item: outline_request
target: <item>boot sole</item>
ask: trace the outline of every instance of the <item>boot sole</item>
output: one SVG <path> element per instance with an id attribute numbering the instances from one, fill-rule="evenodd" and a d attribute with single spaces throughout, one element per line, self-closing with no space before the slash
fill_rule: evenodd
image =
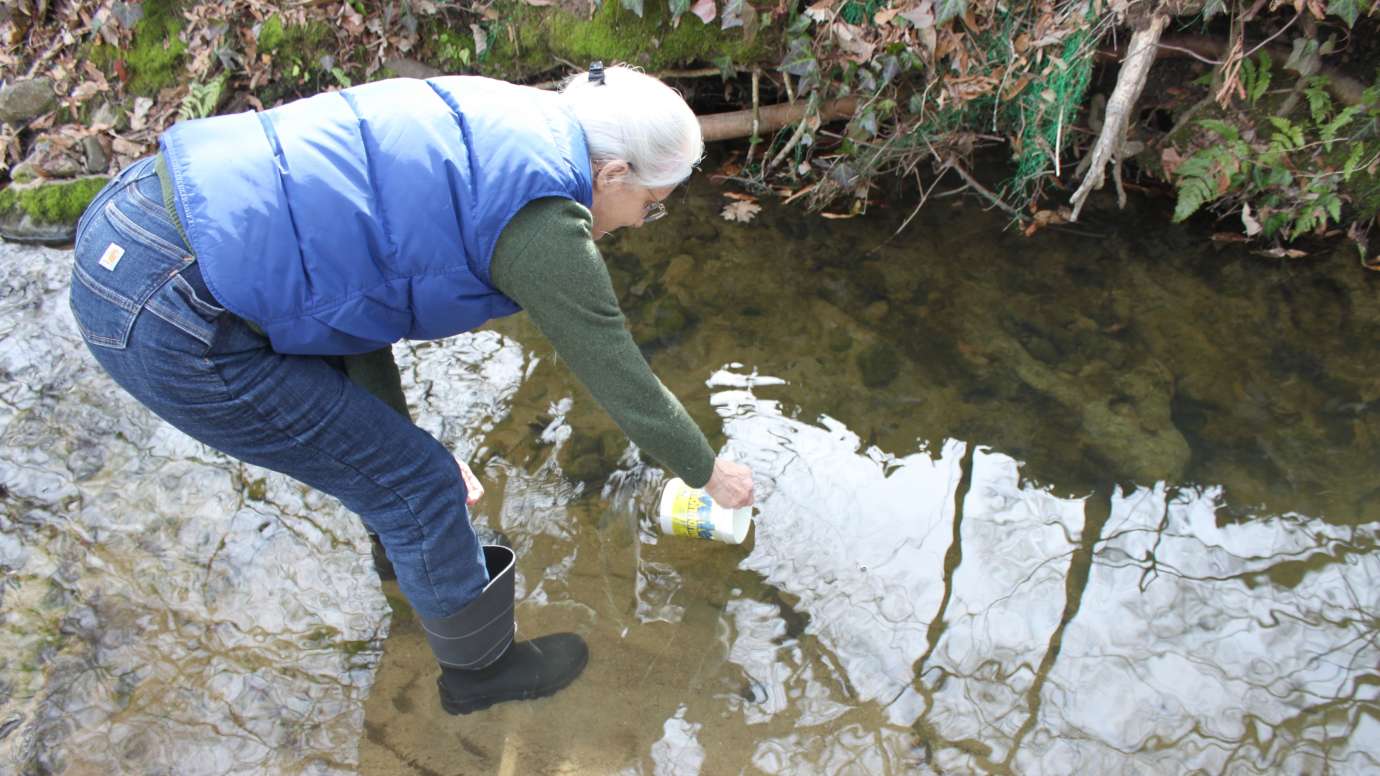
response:
<path id="1" fill-rule="evenodd" d="M 451 698 L 438 680 L 440 702 L 443 710 L 452 715 L 462 715 L 486 709 L 498 703 L 509 701 L 532 700 L 552 695 L 570 684 L 581 675 L 588 661 L 587 654 L 573 673 L 567 680 L 549 686 L 531 689 L 517 695 L 493 696 L 482 696 L 459 701 Z"/>

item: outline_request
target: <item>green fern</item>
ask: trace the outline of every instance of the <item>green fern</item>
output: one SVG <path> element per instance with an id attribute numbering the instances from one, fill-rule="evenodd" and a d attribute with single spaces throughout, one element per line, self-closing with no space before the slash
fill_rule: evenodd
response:
<path id="1" fill-rule="evenodd" d="M 1333 105 L 1331 96 L 1320 84 L 1325 83 L 1325 79 L 1313 79 L 1313 83 L 1304 91 L 1308 101 L 1311 115 L 1314 123 L 1319 125 L 1323 124 L 1332 111 Z"/>
<path id="2" fill-rule="evenodd" d="M 1303 127 L 1295 125 L 1286 118 L 1272 116 L 1267 118 L 1277 131 L 1271 138 L 1271 146 L 1286 152 L 1297 150 L 1306 144 Z"/>
<path id="3" fill-rule="evenodd" d="M 1181 223 L 1204 205 L 1217 198 L 1217 166 L 1213 157 L 1216 149 L 1210 148 L 1201 150 L 1182 162 L 1176 170 L 1178 178 L 1176 185 L 1177 195 L 1173 221 Z"/>
<path id="4" fill-rule="evenodd" d="M 1342 173 L 1344 182 L 1350 182 L 1351 178 L 1361 169 L 1360 162 L 1365 149 L 1364 145 L 1360 143 L 1356 143 L 1352 147 L 1351 151 L 1343 166 L 1343 171 Z"/>
<path id="5" fill-rule="evenodd" d="M 1319 122 L 1319 135 L 1326 149 L 1330 151 L 1339 131 L 1366 110 L 1364 105 L 1354 105 L 1346 108 L 1331 120 L 1325 123 Z"/>
<path id="6" fill-rule="evenodd" d="M 1261 52 L 1258 65 L 1250 59 L 1245 59 L 1242 63 L 1240 81 L 1246 93 L 1249 104 L 1253 106 L 1268 89 L 1272 79 L 1272 61 L 1267 52 Z"/>
<path id="7" fill-rule="evenodd" d="M 219 102 L 225 82 L 225 73 L 205 84 L 190 84 L 188 93 L 183 99 L 178 112 L 179 118 L 185 120 L 203 118 L 213 114 Z"/>

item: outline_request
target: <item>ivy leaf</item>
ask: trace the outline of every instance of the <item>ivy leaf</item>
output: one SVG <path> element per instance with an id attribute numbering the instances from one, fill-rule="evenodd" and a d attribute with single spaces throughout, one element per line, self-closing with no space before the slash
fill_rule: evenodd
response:
<path id="1" fill-rule="evenodd" d="M 712 59 L 713 63 L 720 71 L 721 78 L 724 82 L 728 82 L 735 76 L 736 72 L 731 56 L 727 54 Z"/>
<path id="2" fill-rule="evenodd" d="M 951 19 L 955 17 L 962 16 L 966 12 L 968 4 L 968 0 L 936 0 L 934 7 L 934 26 L 938 27 Z"/>
<path id="3" fill-rule="evenodd" d="M 1337 16 L 1345 21 L 1348 27 L 1352 27 L 1355 23 L 1359 15 L 1360 9 L 1360 3 L 1356 0 L 1330 0 L 1326 10 L 1328 14 Z"/>
<path id="4" fill-rule="evenodd" d="M 726 30 L 735 27 L 742 27 L 745 23 L 745 15 L 752 13 L 752 7 L 743 0 L 727 0 L 721 14 L 721 28 Z"/>

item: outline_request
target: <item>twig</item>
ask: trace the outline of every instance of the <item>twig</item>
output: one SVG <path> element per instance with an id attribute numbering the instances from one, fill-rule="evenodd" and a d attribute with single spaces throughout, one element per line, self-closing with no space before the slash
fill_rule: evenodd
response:
<path id="1" fill-rule="evenodd" d="M 1157 43 L 1156 47 L 1160 49 L 1184 53 L 1197 60 L 1213 66 L 1219 66 L 1225 63 L 1221 61 L 1207 58 L 1188 48 L 1166 43 Z"/>
<path id="2" fill-rule="evenodd" d="M 1205 107 L 1215 101 L 1213 97 L 1210 93 L 1204 97 L 1184 112 L 1171 130 L 1163 136 L 1162 140 L 1167 141 L 1171 138 L 1179 131 L 1200 111 Z"/>
<path id="3" fill-rule="evenodd" d="M 1250 9 L 1241 17 L 1243 21 L 1251 21 L 1265 4 L 1268 0 L 1256 0 Z"/>
<path id="4" fill-rule="evenodd" d="M 26 74 L 24 78 L 33 78 L 38 69 L 62 47 L 63 41 L 62 36 L 58 36 L 37 59 L 35 59 Z"/>
<path id="5" fill-rule="evenodd" d="M 941 173 L 935 177 L 934 181 L 927 190 L 921 185 L 921 197 L 919 202 L 913 210 L 896 230 L 892 237 L 899 235 L 911 222 L 918 214 L 920 210 L 928 200 L 931 193 L 936 188 L 943 177 Z"/>
<path id="6" fill-rule="evenodd" d="M 752 117 L 751 134 L 749 138 L 749 145 L 744 166 L 745 169 L 750 166 L 757 146 L 761 141 L 759 134 L 760 118 L 760 109 L 759 88 L 761 72 L 759 68 L 754 68 L 752 72 L 751 90 L 752 100 Z"/>
<path id="7" fill-rule="evenodd" d="M 770 173 L 782 160 L 799 142 L 803 137 L 807 129 L 809 120 L 808 116 L 800 121 L 795 131 L 782 148 L 770 161 L 764 171 L 764 176 Z"/>
<path id="8" fill-rule="evenodd" d="M 1287 30 L 1296 21 L 1300 18 L 1302 12 L 1296 12 L 1294 16 L 1282 27 L 1275 33 L 1242 55 L 1247 58 L 1274 40 Z"/>
<path id="9" fill-rule="evenodd" d="M 995 205 L 1009 214 L 1019 221 L 1024 222 L 1025 218 L 1023 214 L 1015 208 L 1001 200 L 997 195 L 976 181 L 968 171 L 955 159 L 951 157 L 945 161 L 944 165 L 957 172 L 972 189 L 986 198 Z"/>

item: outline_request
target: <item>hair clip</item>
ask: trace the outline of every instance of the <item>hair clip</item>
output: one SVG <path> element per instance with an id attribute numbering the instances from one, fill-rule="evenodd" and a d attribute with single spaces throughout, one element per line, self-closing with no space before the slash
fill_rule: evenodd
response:
<path id="1" fill-rule="evenodd" d="M 604 66 L 602 61 L 595 61 L 591 63 L 589 70 L 589 82 L 598 85 L 603 85 L 605 82 Z"/>

